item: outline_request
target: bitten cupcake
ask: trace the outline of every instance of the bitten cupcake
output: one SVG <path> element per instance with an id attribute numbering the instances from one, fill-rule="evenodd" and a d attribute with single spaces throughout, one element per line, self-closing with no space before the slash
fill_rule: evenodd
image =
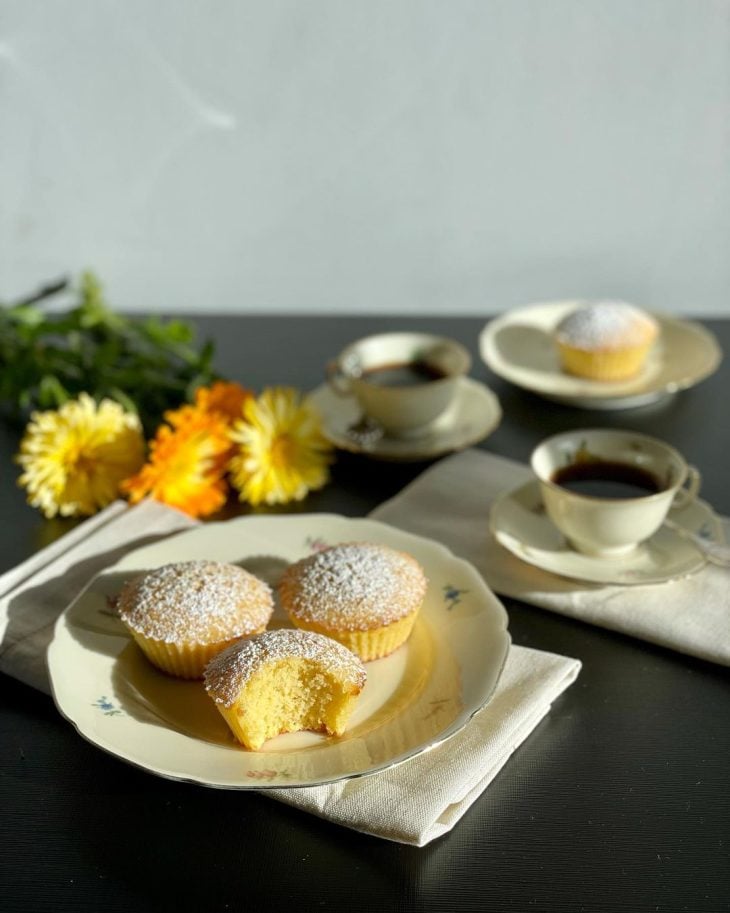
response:
<path id="1" fill-rule="evenodd" d="M 555 340 L 563 370 L 576 376 L 603 381 L 617 381 L 629 379 L 637 375 L 644 365 L 650 350 L 658 335 L 659 325 L 654 318 L 636 306 L 620 301 L 597 301 L 577 307 L 563 318 L 556 327 Z"/>
<path id="2" fill-rule="evenodd" d="M 360 660 L 342 645 L 317 633 L 295 629 L 278 629 L 239 641 L 217 655 L 205 669 L 205 688 L 238 741 L 247 748 L 257 750 L 269 739 L 282 733 L 305 730 L 320 731 L 337 736 L 342 735 L 366 679 L 366 672 Z"/>
<path id="3" fill-rule="evenodd" d="M 217 653 L 236 640 L 264 631 L 273 611 L 272 591 L 265 583 L 238 566 L 225 563 L 201 560 L 168 564 L 133 579 L 124 585 L 117 602 L 119 615 L 146 656 L 155 666 L 172 675 L 188 679 L 201 678 L 206 665 Z"/>
<path id="4" fill-rule="evenodd" d="M 280 601 L 295 626 L 323 634 L 337 640 L 366 662 L 388 655 L 406 641 L 410 634 L 426 593 L 427 581 L 421 566 L 411 555 L 382 545 L 359 542 L 334 546 L 316 553 L 290 566 L 283 575 L 279 585 Z"/>

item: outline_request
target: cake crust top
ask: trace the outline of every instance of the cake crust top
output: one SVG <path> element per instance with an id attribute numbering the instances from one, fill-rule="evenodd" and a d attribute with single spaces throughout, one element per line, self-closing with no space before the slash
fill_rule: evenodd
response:
<path id="1" fill-rule="evenodd" d="M 229 646 L 210 661 L 205 670 L 205 688 L 214 701 L 226 707 L 232 706 L 251 677 L 266 666 L 294 658 L 309 660 L 320 665 L 324 671 L 329 671 L 349 690 L 359 692 L 366 682 L 366 671 L 361 661 L 343 645 L 325 636 L 314 632 L 297 629 L 282 628 L 268 631 L 239 641 Z"/>
<path id="2" fill-rule="evenodd" d="M 285 609 L 294 617 L 303 621 L 319 624 L 326 628 L 354 631 L 378 628 L 399 620 L 421 607 L 427 588 L 427 581 L 421 566 L 411 555 L 382 545 L 365 542 L 353 542 L 330 547 L 301 560 L 286 570 L 279 584 L 279 593 Z"/>
<path id="3" fill-rule="evenodd" d="M 170 563 L 136 577 L 123 586 L 117 602 L 120 618 L 131 630 L 144 636 L 168 643 L 211 643 L 260 630 L 267 624 L 273 612 L 273 595 L 267 584 L 237 565 L 207 560 Z"/>
<path id="4" fill-rule="evenodd" d="M 645 344 L 656 336 L 658 331 L 658 324 L 652 316 L 635 306 L 623 301 L 603 300 L 580 306 L 573 310 L 560 321 L 556 329 L 556 335 L 559 342 L 571 346 L 587 350 L 612 349 L 624 346 L 636 346 Z"/>

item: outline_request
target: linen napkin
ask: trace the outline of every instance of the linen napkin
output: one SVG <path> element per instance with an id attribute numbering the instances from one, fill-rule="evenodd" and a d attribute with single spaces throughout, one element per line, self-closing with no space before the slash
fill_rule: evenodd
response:
<path id="1" fill-rule="evenodd" d="M 512 645 L 493 699 L 465 728 L 443 744 L 386 771 L 365 777 L 323 786 L 266 790 L 269 796 L 339 824 L 386 839 L 421 846 L 452 829 L 517 748 L 548 712 L 552 703 L 576 678 L 581 665 L 577 660 Z M 58 616 L 95 574 L 117 561 L 124 553 L 166 535 L 190 527 L 194 522 L 176 511 L 149 500 L 133 508 L 117 502 L 0 579 L 0 670 L 48 693 L 50 688 L 44 657 Z"/>
<path id="2" fill-rule="evenodd" d="M 709 563 L 693 576 L 663 584 L 622 586 L 584 583 L 552 575 L 524 562 L 499 545 L 488 529 L 489 504 L 499 495 L 533 478 L 530 470 L 523 465 L 473 448 L 440 461 L 373 513 L 372 517 L 428 537 L 435 538 L 475 565 L 495 592 L 719 664 L 730 665 L 730 570 Z"/>
<path id="3" fill-rule="evenodd" d="M 92 578 L 103 569 L 114 564 L 127 552 L 170 534 L 192 526 L 194 522 L 184 514 L 152 501 L 146 502 L 137 509 L 130 509 L 119 500 L 0 577 L 0 670 L 46 693 L 51 693 L 46 664 L 46 654 L 57 618 Z"/>

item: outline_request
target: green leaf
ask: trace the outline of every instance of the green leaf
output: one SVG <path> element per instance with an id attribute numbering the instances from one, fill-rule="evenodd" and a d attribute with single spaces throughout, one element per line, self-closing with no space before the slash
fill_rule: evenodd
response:
<path id="1" fill-rule="evenodd" d="M 109 389 L 109 396 L 120 404 L 128 411 L 137 414 L 138 412 L 138 408 L 134 401 L 122 390 L 116 386 Z"/>
<path id="2" fill-rule="evenodd" d="M 0 407 L 9 414 L 40 408 L 55 408 L 67 399 L 85 391 L 96 398 L 111 396 L 129 408 L 136 407 L 147 431 L 154 430 L 165 410 L 180 405 L 189 392 L 216 379 L 212 366 L 214 351 L 212 341 L 196 346 L 194 326 L 184 320 L 163 320 L 158 317 L 128 318 L 115 314 L 106 303 L 101 284 L 93 273 L 84 273 L 77 287 L 78 303 L 64 312 L 46 314 L 35 303 L 62 289 L 66 284 L 49 285 L 23 303 L 8 307 L 0 306 Z"/>
<path id="3" fill-rule="evenodd" d="M 33 305 L 16 305 L 8 310 L 8 315 L 11 320 L 22 326 L 31 327 L 36 327 L 43 323 L 46 318 L 42 311 Z"/>
<path id="4" fill-rule="evenodd" d="M 50 409 L 56 409 L 69 399 L 69 394 L 67 390 L 55 375 L 44 375 L 40 380 L 38 397 L 39 403 L 43 408 Z"/>

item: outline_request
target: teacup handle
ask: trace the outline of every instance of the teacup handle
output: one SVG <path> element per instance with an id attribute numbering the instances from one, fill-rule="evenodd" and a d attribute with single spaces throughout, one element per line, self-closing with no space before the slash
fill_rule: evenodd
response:
<path id="1" fill-rule="evenodd" d="M 701 484 L 701 475 L 699 471 L 696 467 L 689 465 L 687 469 L 687 475 L 682 487 L 676 492 L 671 507 L 672 510 L 685 508 L 695 499 L 699 492 Z"/>
<path id="2" fill-rule="evenodd" d="M 328 384 L 337 395 L 344 397 L 351 395 L 350 380 L 342 371 L 337 361 L 330 361 L 326 367 L 326 375 Z"/>

